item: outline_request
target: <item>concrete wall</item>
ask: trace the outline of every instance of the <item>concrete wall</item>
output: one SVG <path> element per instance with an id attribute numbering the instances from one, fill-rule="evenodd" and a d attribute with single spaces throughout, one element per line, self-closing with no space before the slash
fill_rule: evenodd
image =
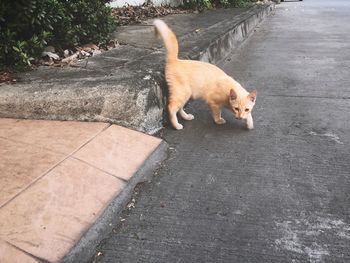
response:
<path id="1" fill-rule="evenodd" d="M 114 0 L 109 4 L 113 7 L 121 7 L 127 4 L 132 5 L 142 5 L 147 0 Z M 154 5 L 158 5 L 156 6 L 163 5 L 167 5 L 169 4 L 173 6 L 178 6 L 181 2 L 181 0 L 153 0 Z"/>

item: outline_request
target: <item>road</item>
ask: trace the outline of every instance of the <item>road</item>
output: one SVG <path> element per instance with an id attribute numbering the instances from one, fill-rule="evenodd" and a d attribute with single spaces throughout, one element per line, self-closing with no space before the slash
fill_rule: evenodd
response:
<path id="1" fill-rule="evenodd" d="M 125 212 L 123 221 L 97 249 L 102 254 L 91 261 L 100 262 L 313 262 L 350 262 L 350 53 L 350 1 L 307 0 L 302 2 L 285 2 L 278 6 L 274 15 L 270 16 L 244 44 L 219 65 L 249 90 L 258 89 L 257 103 L 253 113 L 255 129 L 248 132 L 241 122 L 233 118 L 229 112 L 223 113 L 227 123 L 222 126 L 215 125 L 205 104 L 198 101 L 191 103 L 186 110 L 195 115 L 195 120 L 184 123 L 184 131 L 175 131 L 168 126 L 161 135 L 170 145 L 169 158 L 157 172 L 152 182 L 139 187 L 135 208 Z"/>

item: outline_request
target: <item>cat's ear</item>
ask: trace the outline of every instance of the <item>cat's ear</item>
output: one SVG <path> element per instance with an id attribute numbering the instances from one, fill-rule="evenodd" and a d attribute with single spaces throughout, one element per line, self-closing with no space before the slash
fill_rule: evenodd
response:
<path id="1" fill-rule="evenodd" d="M 253 91 L 249 93 L 248 98 L 253 102 L 255 102 L 257 96 L 257 92 L 258 91 L 254 90 Z"/>
<path id="2" fill-rule="evenodd" d="M 233 89 L 231 89 L 230 92 L 229 96 L 230 100 L 235 100 L 237 97 L 237 95 Z"/>

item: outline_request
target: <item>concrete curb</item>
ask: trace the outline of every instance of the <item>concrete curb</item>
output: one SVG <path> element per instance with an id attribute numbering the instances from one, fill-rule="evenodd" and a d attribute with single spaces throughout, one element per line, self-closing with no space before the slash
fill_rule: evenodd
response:
<path id="1" fill-rule="evenodd" d="M 273 3 L 268 5 L 264 5 L 261 7 L 257 6 L 249 10 L 245 13 L 239 16 L 231 21 L 224 21 L 220 24 L 214 25 L 209 30 L 219 29 L 224 25 L 230 29 L 225 32 L 217 39 L 208 45 L 206 49 L 198 54 L 193 54 L 193 50 L 189 57 L 192 59 L 196 59 L 214 64 L 216 64 L 227 57 L 232 51 L 239 47 L 242 42 L 247 39 L 254 30 L 263 20 L 266 17 L 274 10 L 275 6 Z"/>
<path id="2" fill-rule="evenodd" d="M 122 191 L 107 207 L 102 214 L 96 221 L 84 234 L 76 244 L 65 256 L 60 262 L 63 263 L 88 262 L 94 255 L 96 251 L 90 248 L 95 248 L 112 230 L 113 226 L 117 225 L 120 221 L 119 217 L 129 201 L 137 184 L 151 180 L 154 172 L 167 157 L 167 144 L 163 140 L 156 149 L 148 158 L 141 167 L 130 180 Z"/>
<path id="3" fill-rule="evenodd" d="M 166 113 L 165 107 L 167 90 L 163 75 L 164 67 L 164 50 L 159 48 L 159 42 L 157 47 L 139 47 L 128 44 L 89 59 L 78 64 L 79 68 L 50 69 L 46 68 L 20 75 L 21 82 L 15 85 L 4 85 L 0 87 L 0 117 L 32 119 L 99 121 L 113 123 L 151 134 L 162 128 Z M 180 55 L 191 59 L 197 59 L 215 64 L 224 58 L 244 41 L 254 29 L 275 7 L 274 3 L 257 5 L 239 14 L 210 25 L 206 24 L 200 32 L 194 31 L 179 37 Z M 148 25 L 146 35 L 152 37 L 153 28 Z"/>

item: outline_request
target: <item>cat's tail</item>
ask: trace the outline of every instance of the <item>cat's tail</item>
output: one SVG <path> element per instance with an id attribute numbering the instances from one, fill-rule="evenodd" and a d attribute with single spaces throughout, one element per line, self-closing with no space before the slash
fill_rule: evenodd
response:
<path id="1" fill-rule="evenodd" d="M 176 36 L 173 32 L 162 20 L 156 19 L 155 19 L 153 23 L 156 29 L 156 34 L 159 34 L 163 40 L 165 46 L 167 51 L 167 59 L 168 61 L 177 60 L 178 56 L 178 43 L 176 37 Z"/>

